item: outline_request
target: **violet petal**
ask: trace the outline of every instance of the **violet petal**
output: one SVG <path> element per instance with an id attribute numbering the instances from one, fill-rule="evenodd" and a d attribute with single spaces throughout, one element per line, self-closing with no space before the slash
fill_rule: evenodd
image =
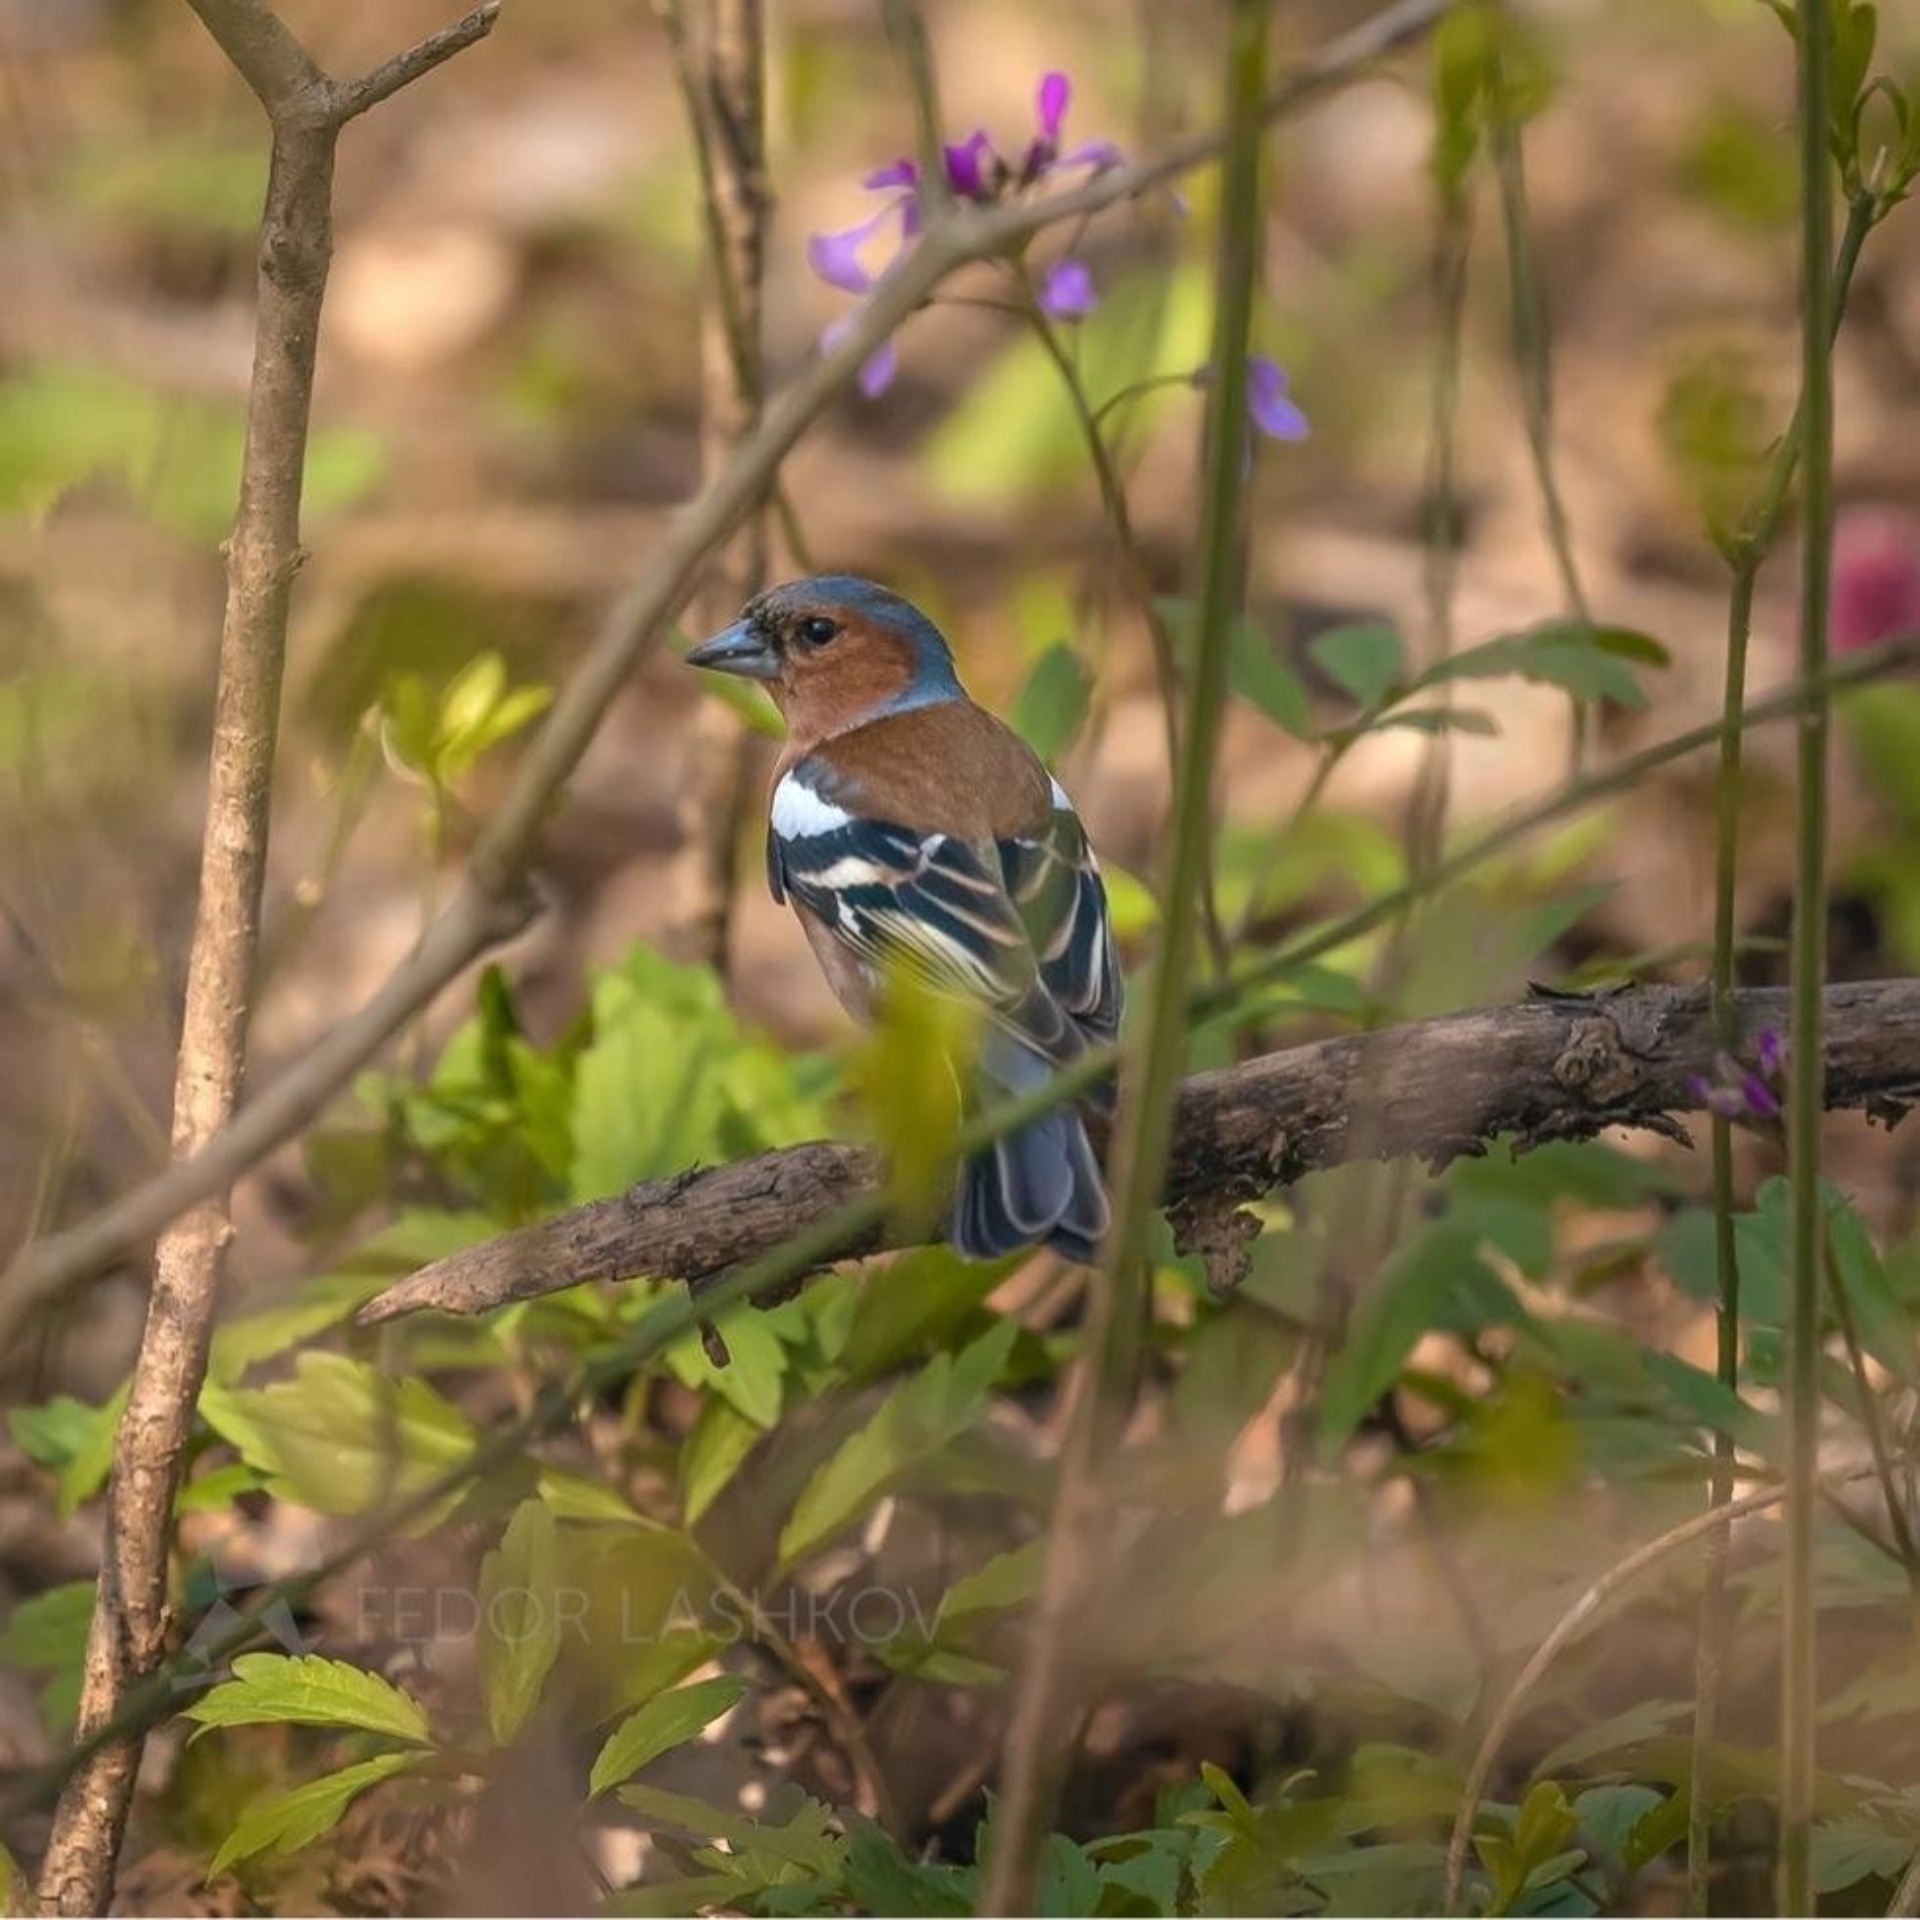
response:
<path id="1" fill-rule="evenodd" d="M 1046 271 L 1038 297 L 1041 310 L 1054 320 L 1073 321 L 1086 317 L 1098 307 L 1098 295 L 1091 275 L 1085 264 L 1070 257 L 1055 261 Z"/>
<path id="2" fill-rule="evenodd" d="M 957 197 L 977 202 L 985 201 L 990 195 L 985 175 L 984 157 L 992 150 L 985 130 L 977 129 L 963 143 L 946 143 L 943 148 L 948 184 Z"/>
<path id="3" fill-rule="evenodd" d="M 1062 167 L 1084 166 L 1099 171 L 1125 164 L 1124 151 L 1114 142 L 1102 139 L 1085 142 L 1059 156 L 1056 165 Z"/>
<path id="4" fill-rule="evenodd" d="M 877 398 L 891 383 L 897 370 L 897 353 L 890 339 L 861 365 L 856 380 L 859 391 L 868 399 Z M 843 340 L 856 323 L 858 309 L 832 321 L 820 334 L 819 345 L 822 353 L 831 352 Z"/>
<path id="5" fill-rule="evenodd" d="M 1049 71 L 1041 80 L 1038 93 L 1037 120 L 1040 138 L 1050 145 L 1057 144 L 1064 118 L 1071 96 L 1071 81 L 1063 71 Z"/>
<path id="6" fill-rule="evenodd" d="M 897 372 L 897 350 L 890 339 L 873 355 L 864 362 L 857 378 L 857 385 L 862 395 L 870 400 L 878 398 L 891 384 Z"/>
<path id="7" fill-rule="evenodd" d="M 1747 1108 L 1752 1115 L 1765 1120 L 1777 1119 L 1781 1112 L 1780 1103 L 1771 1088 L 1757 1074 L 1747 1074 L 1742 1079 L 1741 1090 Z"/>
<path id="8" fill-rule="evenodd" d="M 1287 393 L 1287 377 L 1277 363 L 1264 356 L 1250 356 L 1247 370 L 1247 402 L 1249 414 L 1258 430 L 1269 437 L 1285 441 L 1298 441 L 1308 436 L 1310 428 L 1303 412 Z"/>
<path id="9" fill-rule="evenodd" d="M 902 158 L 865 175 L 861 185 L 870 190 L 880 190 L 893 187 L 917 187 L 919 180 L 918 166 L 912 158 Z"/>
<path id="10" fill-rule="evenodd" d="M 866 294 L 874 284 L 874 278 L 861 263 L 859 256 L 861 250 L 895 210 L 890 204 L 867 220 L 843 231 L 815 234 L 808 239 L 807 248 L 809 264 L 821 279 L 840 290 L 855 294 Z"/>

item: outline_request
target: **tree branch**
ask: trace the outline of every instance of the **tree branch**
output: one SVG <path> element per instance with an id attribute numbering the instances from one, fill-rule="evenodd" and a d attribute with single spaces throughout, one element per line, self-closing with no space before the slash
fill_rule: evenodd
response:
<path id="1" fill-rule="evenodd" d="M 1247 1235 L 1234 1210 L 1277 1187 L 1358 1156 L 1419 1159 L 1438 1165 L 1508 1135 L 1521 1145 L 1591 1136 L 1613 1125 L 1676 1133 L 1671 1115 L 1700 1107 L 1688 1076 L 1712 1074 L 1717 1041 L 1704 988 L 1648 986 L 1591 995 L 1544 994 L 1523 1003 L 1313 1043 L 1187 1079 L 1181 1091 L 1164 1201 L 1183 1244 L 1230 1270 Z M 880 1188 L 880 1158 L 866 1147 L 817 1141 L 631 1188 L 435 1262 L 378 1295 L 359 1314 L 370 1324 L 425 1310 L 472 1314 L 588 1281 L 648 1275 L 700 1284 L 785 1242 Z M 1863 1109 L 1890 1125 L 1920 1098 L 1920 980 L 1830 986 L 1826 1106 Z M 1739 994 L 1736 1049 L 1751 1056 L 1760 1030 L 1785 1025 L 1787 994 L 1766 988 Z M 883 1229 L 840 1248 L 845 1257 L 904 1243 Z"/>
<path id="2" fill-rule="evenodd" d="M 175 1081 L 172 1146 L 176 1166 L 200 1152 L 231 1118 L 244 1076 L 290 595 L 301 557 L 300 512 L 320 314 L 330 260 L 333 165 L 339 124 L 334 87 L 270 10 L 249 0 L 191 0 L 196 11 L 266 108 L 272 125 L 271 165 L 258 245 L 256 340 L 238 504 L 227 552 L 228 589 L 219 650 L 201 867 Z M 200 1190 L 159 1239 L 145 1327 L 119 1426 L 107 1503 L 106 1545 L 85 1655 L 78 1727 L 82 1738 L 114 1723 L 127 1697 L 158 1666 L 165 1649 L 173 1507 L 207 1355 L 230 1228 L 227 1181 Z M 68 1781 L 57 1808 L 38 1894 L 43 1911 L 105 1913 L 142 1747 L 134 1737 L 105 1741 Z"/>
<path id="3" fill-rule="evenodd" d="M 522 757 L 505 795 L 473 849 L 466 881 L 421 941 L 359 1010 L 336 1023 L 197 1152 L 144 1181 L 85 1220 L 25 1247 L 0 1277 L 0 1345 L 34 1302 L 128 1254 L 183 1210 L 223 1188 L 299 1131 L 430 999 L 486 950 L 525 925 L 534 910 L 523 875 L 539 830 L 613 699 L 686 598 L 707 555 L 759 504 L 780 461 L 880 344 L 953 271 L 1063 221 L 1079 219 L 1160 185 L 1216 156 L 1218 135 L 1186 138 L 1152 163 L 1110 169 L 1068 192 L 987 211 L 964 207 L 933 225 L 884 277 L 845 336 L 775 401 L 728 466 L 686 511 L 644 571 L 610 608 L 589 650 Z M 1452 0 L 1399 0 L 1331 42 L 1276 90 L 1264 116 L 1270 123 L 1431 27 Z M 201 0 L 223 17 L 237 10 L 240 0 Z"/>

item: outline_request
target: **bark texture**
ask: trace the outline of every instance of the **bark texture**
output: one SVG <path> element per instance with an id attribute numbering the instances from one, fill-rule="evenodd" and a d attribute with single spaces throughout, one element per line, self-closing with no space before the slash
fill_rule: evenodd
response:
<path id="1" fill-rule="evenodd" d="M 1361 1158 L 1413 1158 L 1439 1165 L 1506 1135 L 1522 1148 L 1550 1140 L 1587 1138 L 1615 1125 L 1679 1134 L 1675 1114 L 1701 1108 L 1692 1077 L 1712 1075 L 1717 1044 L 1705 989 L 1649 985 L 1591 995 L 1540 994 L 1523 1003 L 1308 1044 L 1187 1079 L 1182 1085 L 1163 1200 L 1183 1248 L 1202 1253 L 1222 1285 L 1238 1277 L 1256 1224 L 1241 1207 L 1309 1172 Z M 423 1268 L 367 1303 L 360 1318 L 375 1323 L 426 1309 L 471 1314 L 587 1281 L 647 1275 L 701 1283 L 823 1222 L 878 1187 L 884 1168 L 870 1149 L 819 1141 L 645 1184 L 484 1243 Z M 1880 981 L 1827 989 L 1826 1107 L 1863 1109 L 1890 1126 L 1920 1098 L 1920 981 Z M 1760 1031 L 1784 1028 L 1787 994 L 1767 988 L 1738 995 L 1738 1052 L 1751 1060 Z M 902 1242 L 874 1232 L 843 1248 L 848 1257 Z"/>
<path id="2" fill-rule="evenodd" d="M 192 0 L 197 12 L 266 108 L 272 128 L 271 165 L 258 247 L 256 340 L 238 506 L 227 553 L 227 594 L 218 658 L 202 860 L 177 1062 L 171 1144 L 176 1164 L 197 1154 L 233 1114 L 244 1076 L 291 584 L 301 561 L 299 519 L 320 316 L 330 259 L 333 164 L 339 129 L 350 116 L 486 32 L 493 11 L 471 17 L 350 88 L 335 87 L 272 13 L 248 0 Z M 86 1649 L 77 1733 L 84 1740 L 115 1721 L 127 1697 L 158 1665 L 165 1651 L 173 1507 L 206 1360 L 231 1224 L 225 1185 L 181 1213 L 159 1237 L 146 1324 L 118 1431 L 107 1503 L 105 1552 Z M 137 1735 L 103 1743 L 70 1778 L 57 1806 L 38 1893 L 43 1912 L 106 1912 L 142 1745 Z"/>

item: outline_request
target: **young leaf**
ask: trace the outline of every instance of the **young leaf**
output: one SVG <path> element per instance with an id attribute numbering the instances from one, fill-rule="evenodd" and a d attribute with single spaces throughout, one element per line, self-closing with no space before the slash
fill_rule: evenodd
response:
<path id="1" fill-rule="evenodd" d="M 690 1740 L 739 1702 L 746 1692 L 746 1681 L 731 1675 L 723 1675 L 655 1696 L 622 1722 L 606 1740 L 590 1771 L 590 1795 L 595 1797 L 628 1780 L 644 1766 L 667 1751 Z"/>
<path id="2" fill-rule="evenodd" d="M 284 1723 L 357 1730 L 426 1746 L 433 1740 L 424 1707 L 412 1696 L 383 1677 L 350 1664 L 317 1655 L 290 1656 L 261 1652 L 236 1656 L 232 1664 L 233 1676 L 182 1710 L 204 1730 L 218 1726 Z"/>
<path id="3" fill-rule="evenodd" d="M 685 1524 L 693 1527 L 727 1485 L 763 1436 L 764 1429 L 724 1398 L 711 1394 L 704 1402 L 692 1428 L 680 1448 L 678 1468 Z"/>
<path id="4" fill-rule="evenodd" d="M 940 1353 L 921 1372 L 895 1389 L 870 1420 L 813 1475 L 799 1497 L 779 1540 L 779 1563 L 789 1568 L 830 1538 L 920 1462 L 936 1453 L 980 1418 L 1019 1329 L 1015 1320 L 1002 1319 L 959 1354 Z"/>
<path id="5" fill-rule="evenodd" d="M 1367 712 L 1377 708 L 1400 679 L 1404 664 L 1404 645 L 1397 630 L 1384 622 L 1368 621 L 1337 626 L 1320 632 L 1308 644 L 1308 652 L 1317 665 Z"/>
<path id="6" fill-rule="evenodd" d="M 1029 672 L 1010 709 L 1008 721 L 1041 759 L 1051 764 L 1074 740 L 1086 720 L 1093 680 L 1081 656 L 1064 642 L 1056 642 L 1042 653 Z"/>
<path id="7" fill-rule="evenodd" d="M 266 1852 L 285 1854 L 300 1850 L 332 1829 L 359 1794 L 376 1783 L 421 1766 L 424 1755 L 402 1753 L 379 1755 L 283 1793 L 256 1800 L 247 1809 L 217 1853 L 207 1874 L 212 1880 L 238 1862 Z"/>
<path id="8" fill-rule="evenodd" d="M 1307 742 L 1317 736 L 1308 689 L 1292 667 L 1278 657 L 1272 639 L 1251 620 L 1239 619 L 1234 622 L 1229 635 L 1228 681 L 1232 691 L 1293 737 Z"/>
<path id="9" fill-rule="evenodd" d="M 1349 1438 L 1373 1403 L 1391 1387 L 1415 1342 L 1440 1316 L 1443 1305 L 1477 1281 L 1488 1282 L 1494 1278 L 1479 1256 L 1473 1231 L 1453 1221 L 1438 1221 L 1415 1234 L 1388 1263 L 1361 1298 L 1349 1324 L 1346 1342 L 1329 1362 L 1322 1387 L 1321 1444 L 1329 1453 Z"/>
<path id="10" fill-rule="evenodd" d="M 540 1690 L 558 1655 L 561 1629 L 557 1530 L 552 1510 L 539 1498 L 522 1502 L 513 1515 L 498 1546 L 483 1561 L 479 1589 L 483 1676 L 489 1727 L 496 1744 L 505 1745 L 520 1731 L 539 1699 Z"/>
<path id="11" fill-rule="evenodd" d="M 357 1514 L 430 1485 L 467 1459 L 475 1439 L 464 1417 L 421 1378 L 389 1378 L 342 1355 L 308 1351 L 299 1356 L 294 1377 L 262 1390 L 233 1389 L 210 1382 L 202 1391 L 200 1408 L 208 1423 L 252 1465 L 273 1476 L 276 1492 L 320 1513 Z"/>

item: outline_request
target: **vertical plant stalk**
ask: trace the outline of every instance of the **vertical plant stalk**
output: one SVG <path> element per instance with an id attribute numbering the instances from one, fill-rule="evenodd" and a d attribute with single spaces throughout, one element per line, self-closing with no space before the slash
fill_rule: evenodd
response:
<path id="1" fill-rule="evenodd" d="M 1569 614 L 1583 627 L 1591 628 L 1591 610 L 1578 570 L 1555 460 L 1550 325 L 1533 255 L 1520 124 L 1505 61 L 1496 53 L 1491 70 L 1490 148 L 1499 190 L 1508 260 L 1512 346 L 1520 382 L 1523 418 L 1543 524 Z M 1574 696 L 1570 716 L 1570 765 L 1577 775 L 1585 758 L 1590 713 L 1586 704 Z"/>
<path id="2" fill-rule="evenodd" d="M 354 84 L 326 77 L 271 11 L 254 0 L 190 0 L 203 22 L 259 99 L 271 123 L 271 163 L 258 249 L 256 341 L 236 521 L 226 549 L 228 588 L 219 650 L 201 870 L 176 1073 L 171 1149 L 176 1163 L 196 1154 L 233 1113 L 244 1075 L 290 594 L 301 559 L 299 516 L 320 314 L 331 253 L 331 196 L 336 139 L 346 121 L 487 33 L 498 9 L 489 5 Z M 159 1238 L 148 1314 L 116 1440 L 101 1573 L 87 1642 L 77 1732 L 81 1740 L 108 1724 L 165 1654 L 173 1510 L 232 1230 L 228 1189 L 221 1188 L 179 1216 Z M 143 1744 L 137 1735 L 105 1743 L 70 1778 L 56 1808 L 39 1891 L 44 1912 L 105 1913 Z"/>
<path id="3" fill-rule="evenodd" d="M 1059 376 L 1094 471 L 1104 513 L 1122 561 L 1127 580 L 1149 634 L 1163 716 L 1169 769 L 1178 766 L 1180 757 L 1180 674 L 1173 638 L 1159 608 L 1150 565 L 1133 524 L 1125 484 L 1080 374 L 1024 278 L 1021 283 L 1023 310 L 1039 344 Z M 1198 876 L 1200 927 L 1216 977 L 1226 979 L 1231 965 L 1231 942 L 1220 914 L 1210 835 L 1205 861 Z"/>
<path id="4" fill-rule="evenodd" d="M 689 33 L 683 0 L 660 0 L 659 11 L 679 78 L 701 185 L 710 285 L 701 329 L 701 466 L 703 486 L 724 470 L 759 426 L 763 391 L 762 319 L 765 246 L 770 204 L 765 161 L 765 35 L 762 0 L 703 0 L 696 32 Z M 691 726 L 678 814 L 682 851 L 667 882 L 678 909 L 674 937 L 685 955 L 724 971 L 729 947 L 735 851 L 749 805 L 751 738 L 741 719 L 719 700 L 701 699 Z M 756 507 L 714 557 L 692 611 L 697 631 L 717 630 L 766 583 L 766 514 Z"/>
<path id="5" fill-rule="evenodd" d="M 1788 1423 L 1781 1729 L 1782 1763 L 1778 1897 L 1781 1912 L 1811 1913 L 1811 1835 L 1816 1777 L 1816 1629 L 1814 1567 L 1818 1438 L 1822 1216 L 1818 1186 L 1824 1070 L 1821 997 L 1825 959 L 1825 858 L 1828 701 L 1821 683 L 1826 659 L 1832 523 L 1832 225 L 1828 143 L 1830 22 L 1827 0 L 1801 0 L 1796 15 L 1802 210 L 1802 410 L 1805 423 L 1799 679 L 1809 698 L 1798 724 L 1795 907 L 1791 936 L 1791 1026 L 1788 1103 L 1790 1257 L 1786 1392 Z"/>
<path id="6" fill-rule="evenodd" d="M 1727 550 L 1732 572 L 1716 797 L 1715 913 L 1710 988 L 1714 1021 L 1723 1046 L 1733 1046 L 1736 1021 L 1733 996 L 1738 941 L 1737 884 L 1744 748 L 1743 717 L 1752 616 L 1759 571 L 1771 548 L 1796 474 L 1805 433 L 1804 403 L 1797 403 L 1794 417 L 1777 448 L 1753 507 Z M 1723 1531 L 1709 1536 L 1696 1661 L 1696 1706 L 1690 1771 L 1686 1911 L 1703 1917 L 1708 1911 L 1712 1812 L 1709 1782 L 1723 1696 L 1730 1618 L 1726 1589 L 1729 1536 Z M 1712 1117 L 1712 1187 L 1715 1216 L 1717 1377 L 1730 1392 L 1738 1391 L 1740 1286 L 1734 1225 L 1735 1199 L 1731 1125 L 1725 1118 Z M 1879 212 L 1874 194 L 1854 194 L 1832 271 L 1830 339 L 1837 334 L 1860 253 Z M 1717 1433 L 1709 1505 L 1721 1506 L 1731 1497 L 1734 1445 L 1730 1434 Z"/>
<path id="7" fill-rule="evenodd" d="M 1229 637 L 1245 588 L 1244 496 L 1248 445 L 1246 362 L 1260 241 L 1260 120 L 1272 11 L 1269 0 L 1234 0 L 1228 32 L 1224 88 L 1226 131 L 1200 541 L 1198 617 L 1165 875 L 1162 938 L 1140 1039 L 1128 1063 L 1112 1167 L 1115 1221 L 1087 1324 L 1086 1360 L 1062 1452 L 1047 1562 L 1002 1756 L 1000 1790 L 981 1908 L 990 1915 L 1033 1912 L 1039 1853 L 1049 1828 L 1068 1751 L 1067 1731 L 1080 1722 L 1089 1675 L 1080 1655 L 1104 1544 L 1111 1531 L 1113 1487 L 1104 1470 L 1118 1450 L 1132 1402 L 1149 1295 L 1152 1227 L 1165 1169 L 1188 1022 L 1188 991 L 1200 929 L 1200 873 L 1208 857 L 1213 763 L 1226 691 Z"/>

